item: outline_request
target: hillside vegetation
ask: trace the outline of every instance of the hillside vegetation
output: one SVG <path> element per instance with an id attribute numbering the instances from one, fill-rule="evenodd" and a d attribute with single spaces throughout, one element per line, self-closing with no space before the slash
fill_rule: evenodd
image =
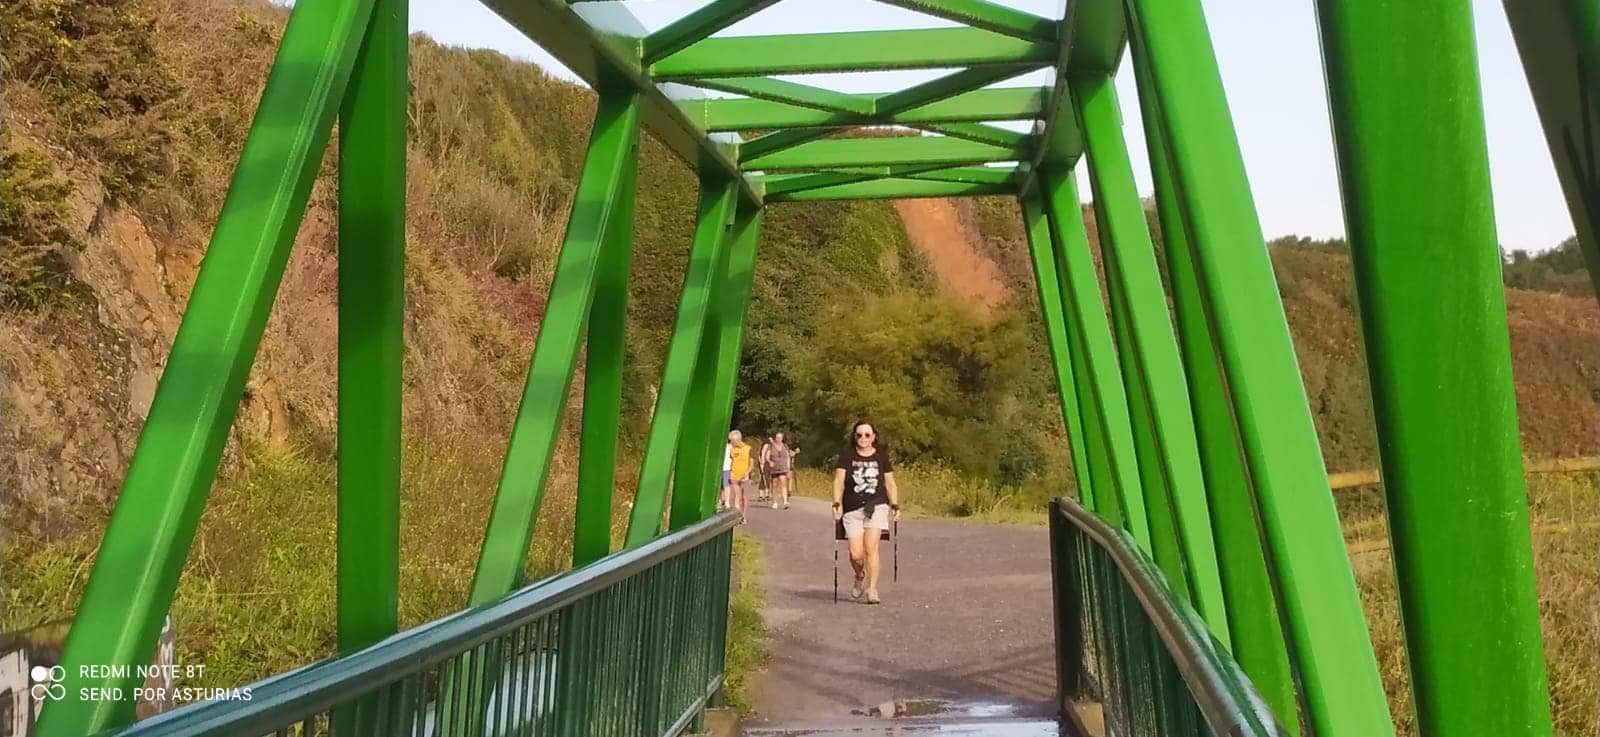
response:
<path id="1" fill-rule="evenodd" d="M 5 631 L 71 617 L 207 245 L 288 11 L 261 0 L 0 0 L 6 98 L 0 132 L 0 424 Z M 941 231 L 952 221 L 975 253 L 956 252 L 951 262 L 982 265 L 968 282 L 914 244 L 903 219 L 928 210 L 875 201 L 776 205 L 765 218 L 739 378 L 734 424 L 754 436 L 787 429 L 809 465 L 827 466 L 853 419 L 876 420 L 910 477 L 939 487 L 942 511 L 963 515 L 1029 511 L 1072 486 L 1060 414 L 1015 202 L 995 198 L 952 201 L 939 211 Z M 583 159 L 593 94 L 493 51 L 449 49 L 419 35 L 412 39 L 407 244 L 402 618 L 409 626 L 462 606 Z M 317 181 L 174 607 L 180 662 L 207 663 L 207 686 L 238 684 L 328 655 L 333 650 L 334 378 L 336 351 L 336 156 L 329 153 Z M 1507 293 L 1523 447 L 1536 458 L 1596 453 L 1600 323 L 1586 280 L 1565 246 L 1548 254 L 1507 256 Z M 1329 471 L 1376 465 L 1369 404 L 1344 245 L 1287 237 L 1271 244 L 1272 257 Z M 641 148 L 617 512 L 630 500 L 692 234 L 697 178 L 662 146 L 647 137 Z M 562 569 L 569 559 L 582 372 L 578 371 L 529 563 L 529 577 Z"/>
<path id="2" fill-rule="evenodd" d="M 288 12 L 263 1 L 161 0 L 4 0 L 4 178 L 0 193 L 0 283 L 5 286 L 0 342 L 4 504 L 5 630 L 17 630 L 72 615 L 228 184 Z M 497 53 L 445 48 L 420 35 L 412 40 L 408 208 L 402 611 L 407 624 L 433 619 L 463 604 L 579 170 L 593 108 L 592 93 Z M 208 685 L 244 682 L 328 655 L 332 647 L 336 224 L 335 155 L 329 153 L 313 193 L 174 607 L 181 661 L 208 663 Z M 763 271 L 756 301 L 780 300 L 802 319 L 823 303 L 929 285 L 890 203 L 838 203 L 776 209 L 765 221 Z M 632 275 L 618 510 L 629 501 L 692 234 L 697 182 L 691 171 L 651 138 L 643 141 Z M 578 372 L 530 560 L 530 577 L 564 568 L 568 560 L 582 370 Z"/>

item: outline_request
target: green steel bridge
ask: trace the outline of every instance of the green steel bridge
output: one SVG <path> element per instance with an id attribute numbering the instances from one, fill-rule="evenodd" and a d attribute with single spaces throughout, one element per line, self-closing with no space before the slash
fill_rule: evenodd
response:
<path id="1" fill-rule="evenodd" d="M 295 6 L 63 656 L 67 697 L 44 707 L 38 735 L 677 735 L 693 728 L 721 685 L 732 517 L 712 510 L 720 437 L 728 421 L 763 208 L 813 199 L 1016 196 L 1026 230 L 1080 497 L 1051 507 L 1060 702 L 1100 700 L 1115 734 L 1384 736 L 1395 732 L 1199 0 L 1070 0 L 1057 17 L 1040 17 L 986 0 L 881 0 L 952 22 L 954 27 L 748 37 L 715 34 L 776 0 L 711 0 L 681 19 L 648 33 L 619 1 L 486 0 L 488 5 L 589 83 L 599 94 L 591 138 L 465 611 L 397 634 L 407 72 L 407 0 L 300 0 Z M 1473 34 L 1468 0 L 1319 0 L 1321 42 L 1377 427 L 1418 733 L 1436 737 L 1552 734 Z M 337 121 L 340 223 L 337 657 L 255 684 L 251 701 L 205 702 L 135 723 L 135 700 L 94 698 L 91 689 L 136 688 L 141 678 L 111 667 L 150 663 L 311 188 Z M 648 129 L 699 173 L 697 225 L 623 549 L 609 542 L 639 135 Z M 1506 6 L 1591 272 L 1595 274 L 1600 5 L 1593 0 L 1507 0 Z M 522 577 L 579 349 L 587 348 L 572 572 L 532 583 Z M 1133 64 L 1158 204 L 1171 306 L 1135 184 L 1112 77 L 1121 62 Z M 929 81 L 882 94 L 841 94 L 776 75 L 921 68 L 948 70 Z M 1074 178 L 1087 165 L 1107 276 L 1101 293 Z M 846 137 L 837 132 L 876 125 L 920 130 L 924 135 Z M 1043 68 L 1055 71 L 1048 86 L 1006 86 L 1006 80 Z M 1030 120 L 1026 134 L 993 124 Z"/>

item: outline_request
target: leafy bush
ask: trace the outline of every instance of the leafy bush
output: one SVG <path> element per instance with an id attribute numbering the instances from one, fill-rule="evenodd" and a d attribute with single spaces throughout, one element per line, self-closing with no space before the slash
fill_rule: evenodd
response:
<path id="1" fill-rule="evenodd" d="M 69 279 L 58 249 L 81 246 L 69 227 L 68 198 L 73 190 L 71 183 L 57 175 L 50 157 L 39 149 L 21 144 L 13 135 L 6 134 L 0 144 L 0 303 L 13 307 L 36 307 L 60 291 Z"/>

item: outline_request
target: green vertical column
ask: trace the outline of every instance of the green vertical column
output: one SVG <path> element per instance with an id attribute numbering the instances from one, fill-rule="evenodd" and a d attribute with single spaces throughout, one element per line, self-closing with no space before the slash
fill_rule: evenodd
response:
<path id="1" fill-rule="evenodd" d="M 349 0 L 301 4 L 292 12 L 215 229 L 88 582 L 63 654 L 66 697 L 45 707 L 36 733 L 44 737 L 79 737 L 133 721 L 135 700 L 81 700 L 82 688 L 121 688 L 128 694 L 143 681 L 132 668 L 149 662 L 183 568 L 301 219 L 371 13 L 372 0 Z M 79 676 L 85 666 L 126 666 L 128 673 L 87 678 Z"/>
<path id="2" fill-rule="evenodd" d="M 1171 178 L 1166 144 L 1161 135 L 1159 102 L 1149 84 L 1149 72 L 1143 47 L 1135 42 L 1130 48 L 1139 87 L 1139 97 L 1163 236 L 1168 274 L 1205 487 L 1228 620 L 1232 654 L 1290 734 L 1299 733 L 1295 689 L 1272 584 L 1269 578 L 1250 485 L 1243 464 L 1232 413 L 1194 267 L 1184 214 Z"/>
<path id="3" fill-rule="evenodd" d="M 341 115 L 339 144 L 338 401 L 338 465 L 337 626 L 340 652 L 358 650 L 396 632 L 399 582 L 402 367 L 404 340 L 404 276 L 408 63 L 407 0 L 378 0 L 350 81 Z"/>
<path id="4" fill-rule="evenodd" d="M 1152 551 L 1150 529 L 1141 488 L 1125 390 L 1116 365 L 1116 354 L 1099 289 L 1098 279 L 1082 217 L 1080 203 L 1070 169 L 1062 171 L 1048 169 L 1039 173 L 1054 233 L 1058 271 L 1063 283 L 1063 301 L 1079 348 L 1082 356 L 1095 399 L 1095 416 L 1100 424 L 1099 435 L 1108 459 L 1109 484 L 1096 484 L 1098 502 L 1110 491 L 1116 494 L 1124 525 L 1148 554 Z"/>
<path id="5" fill-rule="evenodd" d="M 585 356 L 585 372 L 572 560 L 576 567 L 599 559 L 610 553 L 612 505 L 616 478 L 616 450 L 620 419 L 626 339 L 628 281 L 632 251 L 634 196 L 638 163 L 638 142 L 636 137 L 626 158 L 604 236 L 588 323 Z"/>
<path id="6" fill-rule="evenodd" d="M 1168 144 L 1173 182 L 1189 217 L 1188 233 L 1198 280 L 1211 317 L 1250 478 L 1253 483 L 1287 622 L 1311 723 L 1317 734 L 1383 737 L 1394 732 L 1307 401 L 1200 3 L 1196 0 L 1126 0 L 1132 40 L 1148 50 L 1151 85 L 1162 104 L 1162 134 Z"/>
<path id="7" fill-rule="evenodd" d="M 707 446 L 702 453 L 701 460 L 707 477 L 716 475 L 720 470 L 722 436 L 730 422 L 741 354 L 746 310 L 751 289 L 763 209 L 758 206 L 741 205 L 730 233 L 725 276 L 722 282 L 723 297 L 719 305 L 719 332 L 715 362 L 716 374 L 710 402 L 710 415 L 713 432 L 705 436 Z M 716 494 L 708 484 L 702 502 L 709 507 Z"/>
<path id="8" fill-rule="evenodd" d="M 1066 429 L 1080 501 L 1088 510 L 1097 511 L 1083 422 L 1073 372 L 1074 355 L 1070 351 L 1051 234 L 1043 203 L 1036 189 L 1019 201 L 1027 237 L 1044 327 L 1057 384 L 1064 425 Z"/>
<path id="9" fill-rule="evenodd" d="M 666 358 L 629 525 L 658 529 L 672 476 L 675 456 L 686 429 L 693 427 L 703 432 L 703 411 L 691 422 L 690 399 L 705 330 L 706 316 L 714 302 L 713 282 L 737 196 L 736 183 L 725 181 L 702 181 L 695 236 L 691 248 L 673 334 Z M 673 496 L 669 525 L 675 529 L 700 521 L 700 488 L 693 487 Z"/>
<path id="10" fill-rule="evenodd" d="M 583 171 L 577 188 L 534 351 L 489 520 L 469 599 L 474 606 L 495 600 L 519 585 L 561 424 L 581 342 L 587 329 L 590 307 L 602 269 L 602 251 L 610 228 L 619 227 L 614 221 L 619 199 L 632 196 L 623 187 L 636 155 L 639 125 L 638 94 L 631 91 L 601 90 Z"/>
<path id="11" fill-rule="evenodd" d="M 1499 249 L 1495 229 L 1470 4 L 1464 0 L 1422 0 L 1394 5 L 1366 2 L 1318 2 L 1326 76 L 1387 501 L 1387 513 L 1419 733 L 1440 737 L 1489 734 L 1549 735 L 1552 731 L 1520 447 Z"/>
<path id="12" fill-rule="evenodd" d="M 1183 558 L 1191 602 L 1225 646 L 1230 638 L 1203 476 L 1183 368 L 1144 208 L 1138 195 L 1124 137 L 1115 89 L 1108 74 L 1073 85 L 1084 129 L 1108 283 L 1119 299 L 1112 300 L 1113 312 L 1123 315 L 1127 340 L 1120 343 L 1125 365 L 1131 361 L 1135 370 L 1129 384 L 1139 386 L 1138 398 L 1144 411 L 1133 418 L 1157 454 L 1155 468 L 1170 502 L 1171 520 Z"/>

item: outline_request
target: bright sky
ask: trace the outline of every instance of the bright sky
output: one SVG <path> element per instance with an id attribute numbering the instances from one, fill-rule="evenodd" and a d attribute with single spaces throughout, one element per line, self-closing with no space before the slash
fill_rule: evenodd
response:
<path id="1" fill-rule="evenodd" d="M 1312 0 L 1203 0 L 1263 227 L 1269 237 L 1292 233 L 1315 237 L 1336 237 L 1344 233 Z M 1505 247 L 1543 251 L 1574 232 L 1499 0 L 1474 0 L 1491 169 L 1499 233 Z M 784 0 L 718 34 L 745 35 L 951 25 L 945 21 L 865 0 Z M 412 0 L 411 28 L 448 45 L 494 48 L 516 58 L 534 61 L 557 76 L 576 81 L 569 72 L 489 10 L 476 3 L 459 0 Z M 881 91 L 919 82 L 949 71 L 889 72 L 795 76 L 793 80 L 843 91 Z M 1150 182 L 1130 64 L 1125 62 L 1118 78 L 1124 122 L 1142 193 L 1150 194 Z M 631 0 L 626 5 L 648 29 L 656 29 L 692 10 L 706 0 Z M 996 0 L 1003 4 L 1059 18 L 1060 0 Z M 1006 82 L 1005 86 L 1050 83 L 1048 69 Z"/>

